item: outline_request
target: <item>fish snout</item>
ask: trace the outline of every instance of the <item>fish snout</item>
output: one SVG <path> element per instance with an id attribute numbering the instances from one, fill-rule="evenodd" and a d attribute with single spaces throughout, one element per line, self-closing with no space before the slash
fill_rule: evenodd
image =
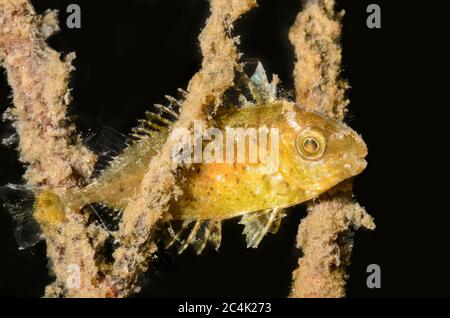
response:
<path id="1" fill-rule="evenodd" d="M 351 170 L 355 173 L 353 174 L 358 174 L 364 170 L 367 166 L 366 156 L 368 155 L 368 149 L 366 144 L 362 138 L 359 134 L 355 133 L 353 136 L 353 141 L 354 145 L 353 150 L 353 157 L 350 164 L 351 168 Z"/>
<path id="2" fill-rule="evenodd" d="M 361 136 L 355 133 L 354 139 L 355 137 L 356 151 L 356 155 L 362 159 L 366 158 L 366 157 L 368 153 L 367 146 Z"/>

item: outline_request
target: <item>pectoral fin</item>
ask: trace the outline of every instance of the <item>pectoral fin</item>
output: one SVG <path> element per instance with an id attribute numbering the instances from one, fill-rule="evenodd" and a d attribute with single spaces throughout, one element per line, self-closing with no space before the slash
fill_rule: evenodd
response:
<path id="1" fill-rule="evenodd" d="M 262 210 L 256 212 L 243 215 L 241 220 L 239 223 L 244 225 L 243 235 L 244 233 L 246 235 L 247 247 L 257 248 L 259 244 L 268 232 L 275 233 L 278 231 L 281 220 L 284 215 L 284 209 L 275 208 L 273 209 Z"/>

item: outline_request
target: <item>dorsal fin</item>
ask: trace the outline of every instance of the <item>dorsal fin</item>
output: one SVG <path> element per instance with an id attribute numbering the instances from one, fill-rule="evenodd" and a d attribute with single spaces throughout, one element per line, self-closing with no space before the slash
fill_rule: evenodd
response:
<path id="1" fill-rule="evenodd" d="M 261 62 L 258 62 L 256 69 L 254 73 L 250 78 L 248 85 L 253 97 L 257 104 L 262 104 L 271 103 L 275 101 L 277 97 L 277 86 L 279 81 L 278 77 L 274 73 L 273 77 L 272 82 L 269 82 L 264 68 Z"/>
<path id="2" fill-rule="evenodd" d="M 165 97 L 169 103 L 168 105 L 158 104 L 154 104 L 154 110 L 146 111 L 144 119 L 139 120 L 140 125 L 133 129 L 131 135 L 137 140 L 151 136 L 154 132 L 158 132 L 171 126 L 173 122 L 178 119 L 179 112 L 181 107 L 183 103 L 183 99 L 179 100 L 173 97 L 166 95 Z M 180 93 L 184 94 L 184 91 L 180 89 Z"/>
<path id="3" fill-rule="evenodd" d="M 262 210 L 256 212 L 243 215 L 239 223 L 244 225 L 244 229 L 243 232 L 246 236 L 247 247 L 257 248 L 259 244 L 268 232 L 273 233 L 277 233 L 281 220 L 284 215 L 284 210 L 279 208 L 275 208 L 273 209 Z"/>
<path id="4" fill-rule="evenodd" d="M 146 153 L 142 153 L 140 145 L 144 144 L 146 150 L 157 150 L 162 146 L 160 142 L 164 142 L 170 127 L 177 118 L 181 106 L 183 102 L 167 95 L 168 105 L 156 104 L 152 110 L 145 113 L 145 119 L 139 120 L 140 125 L 132 130 L 129 138 L 111 128 L 103 125 L 98 131 L 86 138 L 86 145 L 98 155 L 98 158 L 92 178 L 98 178 L 111 167 L 116 167 L 122 164 L 128 164 L 127 161 L 123 161 L 123 156 L 119 156 L 127 152 L 147 156 Z"/>
<path id="5" fill-rule="evenodd" d="M 92 177 L 97 177 L 103 170 L 109 166 L 110 162 L 122 152 L 128 145 L 130 141 L 129 138 L 113 128 L 105 125 L 101 125 L 98 129 L 88 135 L 84 140 L 86 147 L 92 151 L 97 155 L 97 159 L 94 171 Z"/>
<path id="6" fill-rule="evenodd" d="M 278 94 L 284 92 L 278 89 L 279 79 L 277 75 L 273 74 L 271 83 L 269 81 L 266 72 L 261 62 L 256 62 L 256 67 L 251 76 L 247 74 L 253 72 L 249 69 L 245 70 L 245 68 L 255 65 L 254 61 L 249 62 L 244 62 L 244 69 L 236 72 L 233 86 L 228 89 L 223 96 L 223 106 L 218 108 L 219 117 L 227 112 L 231 109 L 252 107 L 258 105 L 274 103 L 278 98 Z"/>

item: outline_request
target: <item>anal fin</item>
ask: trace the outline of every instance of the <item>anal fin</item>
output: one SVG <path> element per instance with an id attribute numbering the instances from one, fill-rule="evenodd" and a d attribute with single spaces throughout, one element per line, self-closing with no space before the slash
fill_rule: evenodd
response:
<path id="1" fill-rule="evenodd" d="M 275 208 L 273 209 L 268 209 L 255 212 L 243 215 L 239 223 L 244 225 L 244 229 L 243 232 L 246 236 L 247 247 L 257 248 L 260 243 L 265 236 L 268 232 L 272 233 L 276 233 L 278 231 L 281 221 L 281 220 L 284 215 L 284 209 Z"/>
<path id="2" fill-rule="evenodd" d="M 221 230 L 221 221 L 213 220 L 200 220 L 196 221 L 190 230 L 190 225 L 195 221 L 191 220 L 185 220 L 181 225 L 181 227 L 175 231 L 171 223 L 166 231 L 169 235 L 166 239 L 165 249 L 175 244 L 178 244 L 178 253 L 180 254 L 185 251 L 188 246 L 192 245 L 197 254 L 200 255 L 206 246 L 208 242 L 211 242 L 215 249 L 218 250 L 221 244 L 221 239 L 222 235 Z"/>

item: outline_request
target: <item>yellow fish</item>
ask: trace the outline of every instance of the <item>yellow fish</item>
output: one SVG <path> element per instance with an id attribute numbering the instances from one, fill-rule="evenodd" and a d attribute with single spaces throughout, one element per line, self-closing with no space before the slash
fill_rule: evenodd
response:
<path id="1" fill-rule="evenodd" d="M 169 222 L 167 246 L 179 242 L 179 252 L 183 252 L 190 243 L 199 255 L 207 243 L 211 242 L 217 250 L 221 241 L 221 221 L 241 216 L 248 247 L 256 247 L 268 232 L 276 233 L 285 208 L 313 199 L 342 181 L 361 173 L 366 167 L 367 148 L 361 137 L 348 126 L 317 113 L 307 111 L 293 103 L 276 98 L 276 82 L 269 83 L 260 63 L 254 75 L 246 82 L 253 101 L 248 102 L 243 95 L 239 97 L 241 106 L 228 105 L 207 124 L 223 132 L 232 129 L 266 128 L 277 133 L 269 135 L 265 143 L 276 156 L 271 155 L 251 161 L 249 152 L 245 153 L 243 162 L 225 162 L 226 150 L 217 162 L 188 163 L 181 169 L 179 186 L 184 193 L 170 202 L 168 218 Z M 38 193 L 34 206 L 34 215 L 44 229 L 51 230 L 51 222 L 63 222 L 65 213 L 78 213 L 83 207 L 93 203 L 99 203 L 114 210 L 123 210 L 134 196 L 151 159 L 163 145 L 169 134 L 171 122 L 166 118 L 176 117 L 175 108 L 157 105 L 163 114 L 146 113 L 148 118 L 133 132 L 137 138 L 122 153 L 113 159 L 109 166 L 91 183 L 83 188 L 66 190 L 55 195 L 51 190 Z M 233 151 L 237 150 L 236 135 L 231 139 L 225 138 L 215 145 L 226 147 L 231 143 Z M 262 141 L 258 139 L 258 145 L 262 146 Z M 206 147 L 203 142 L 201 149 Z"/>

